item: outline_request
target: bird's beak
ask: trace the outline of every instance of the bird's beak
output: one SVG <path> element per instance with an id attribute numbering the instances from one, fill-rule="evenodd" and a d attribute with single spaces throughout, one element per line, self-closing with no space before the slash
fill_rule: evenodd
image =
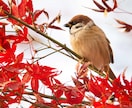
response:
<path id="1" fill-rule="evenodd" d="M 69 23 L 67 23 L 63 26 L 71 28 L 72 25 Z"/>

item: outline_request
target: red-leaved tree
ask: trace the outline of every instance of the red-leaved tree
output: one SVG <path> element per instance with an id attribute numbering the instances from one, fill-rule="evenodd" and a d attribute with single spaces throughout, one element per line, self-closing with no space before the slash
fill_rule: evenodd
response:
<path id="1" fill-rule="evenodd" d="M 62 73 L 55 68 L 48 66 L 44 65 L 40 65 L 39 61 L 45 57 L 58 52 L 75 60 L 82 58 L 77 54 L 61 43 L 47 35 L 46 30 L 49 28 L 53 29 L 62 30 L 60 27 L 55 25 L 55 21 L 60 21 L 60 14 L 58 15 L 52 20 L 48 23 L 44 21 L 41 25 L 37 23 L 37 19 L 40 15 L 44 15 L 48 20 L 49 14 L 44 9 L 40 10 L 34 10 L 33 7 L 32 0 L 23 0 L 19 3 L 17 3 L 17 0 L 11 0 L 6 3 L 2 0 L 0 0 L 0 108 L 8 108 L 10 104 L 16 103 L 20 104 L 22 100 L 23 101 L 30 103 L 30 108 L 65 108 L 63 107 L 70 108 L 84 108 L 88 107 L 103 108 L 132 108 L 132 81 L 128 81 L 125 77 L 125 75 L 120 76 L 111 82 L 109 80 L 107 74 L 104 78 L 100 77 L 91 75 L 89 79 L 86 73 L 77 73 L 76 77 L 72 78 L 73 83 L 74 81 L 74 86 L 68 86 L 62 83 L 56 76 L 60 75 Z M 35 54 L 39 52 L 32 48 L 32 52 L 34 53 L 30 59 L 25 60 L 24 56 L 25 52 L 16 53 L 18 44 L 23 42 L 32 46 L 32 41 L 28 38 L 30 37 L 29 28 L 45 38 L 49 40 L 49 42 L 56 44 L 56 47 L 53 47 L 49 44 L 42 44 L 46 47 L 45 49 L 49 48 L 53 51 L 43 57 L 35 58 Z M 92 0 L 99 9 L 93 9 L 94 11 L 101 12 L 110 12 L 115 10 L 118 6 L 117 0 L 113 0 L 113 7 L 110 7 L 106 0 L 102 0 L 103 6 L 95 0 Z M 127 32 L 131 31 L 132 26 L 120 20 L 115 20 L 122 25 L 121 28 L 125 28 Z M 40 86 L 44 86 L 52 93 L 51 95 L 44 93 L 40 92 Z M 6 26 L 11 26 L 13 31 L 7 33 Z M 93 67 L 89 66 L 90 69 L 93 69 Z M 94 69 L 95 72 L 98 72 L 98 70 Z"/>

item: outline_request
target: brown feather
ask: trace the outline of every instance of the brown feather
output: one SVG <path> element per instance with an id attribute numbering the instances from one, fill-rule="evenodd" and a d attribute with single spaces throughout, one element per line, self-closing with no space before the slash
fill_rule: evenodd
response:
<path id="1" fill-rule="evenodd" d="M 114 62 L 113 57 L 113 53 L 111 48 L 110 43 L 103 31 L 97 26 L 94 23 L 89 17 L 82 15 L 78 15 L 74 17 L 73 17 L 69 23 L 67 24 L 70 24 L 70 34 L 71 32 L 70 40 L 73 50 L 82 57 L 92 62 L 92 63 L 96 68 L 100 70 L 103 69 L 103 68 L 108 70 L 109 64 Z M 115 76 L 111 69 L 109 67 L 110 73 L 110 78 L 114 79 L 115 77 Z"/>

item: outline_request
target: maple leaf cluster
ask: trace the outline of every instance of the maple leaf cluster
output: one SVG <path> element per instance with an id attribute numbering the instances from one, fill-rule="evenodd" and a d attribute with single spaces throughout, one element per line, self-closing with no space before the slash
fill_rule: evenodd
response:
<path id="1" fill-rule="evenodd" d="M 116 0 L 101 0 L 101 2 L 97 2 L 97 0 L 93 0 L 93 2 L 97 7 L 99 9 L 93 9 L 89 8 L 92 10 L 98 12 L 102 12 L 106 15 L 108 14 L 106 13 L 113 12 L 118 8 L 118 1 Z M 117 23 L 118 23 L 122 26 L 118 27 L 121 28 L 125 29 L 125 32 L 130 32 L 132 29 L 132 25 L 118 19 L 116 19 Z M 113 6 L 113 7 L 109 5 L 109 1 L 112 2 Z M 129 14 L 131 14 L 130 12 Z"/>
<path id="2" fill-rule="evenodd" d="M 55 78 L 62 73 L 56 69 L 49 66 L 41 65 L 37 62 L 32 62 L 31 64 L 28 60 L 24 63 L 24 52 L 16 55 L 17 45 L 23 42 L 29 42 L 28 37 L 29 34 L 27 25 L 34 27 L 34 30 L 39 30 L 45 33 L 47 28 L 62 30 L 60 27 L 54 25 L 54 22 L 60 21 L 60 14 L 55 17 L 50 23 L 43 22 L 42 24 L 37 24 L 37 19 L 40 15 L 44 14 L 48 20 L 50 15 L 43 9 L 34 11 L 33 7 L 32 0 L 22 0 L 18 5 L 17 0 L 8 1 L 8 3 L 5 3 L 4 0 L 0 0 L 0 17 L 6 21 L 1 20 L 0 23 L 0 108 L 8 108 L 10 104 L 17 103 L 21 103 L 22 100 L 27 102 L 31 104 L 30 108 L 42 107 L 43 108 L 56 108 L 60 107 L 75 108 L 85 108 L 88 106 L 93 106 L 96 108 L 128 108 L 132 107 L 132 81 L 125 80 L 125 75 L 120 76 L 111 83 L 109 81 L 107 77 L 106 78 L 96 77 L 91 75 L 91 79 L 85 74 L 81 77 L 79 77 L 83 75 L 76 76 L 78 77 L 72 79 L 74 83 L 74 86 L 70 86 L 63 84 L 59 79 Z M 40 93 L 40 81 L 42 85 L 51 91 L 52 95 L 49 95 L 44 93 Z M 11 25 L 15 27 L 14 34 L 6 33 L 6 26 Z M 104 2 L 107 2 L 103 0 L 104 5 L 109 9 L 106 10 L 111 11 L 115 9 L 117 5 L 116 0 L 114 0 L 115 5 L 112 9 Z M 95 1 L 94 2 L 103 12 L 105 8 Z M 29 99 L 24 96 L 34 96 L 34 98 Z M 88 95 L 89 92 L 95 96 Z M 123 21 L 119 23 L 124 24 Z M 50 101 L 45 100 L 48 98 Z"/>
<path id="3" fill-rule="evenodd" d="M 104 12 L 107 11 L 108 12 L 114 11 L 117 8 L 117 0 L 113 0 L 113 4 L 114 4 L 113 7 L 109 6 L 109 4 L 107 3 L 107 0 L 102 0 L 103 5 L 100 4 L 100 3 L 98 3 L 96 0 L 93 0 L 94 3 L 95 3 L 96 6 L 100 9 L 91 9 L 98 12 Z M 104 6 L 103 6 L 104 5 Z"/>

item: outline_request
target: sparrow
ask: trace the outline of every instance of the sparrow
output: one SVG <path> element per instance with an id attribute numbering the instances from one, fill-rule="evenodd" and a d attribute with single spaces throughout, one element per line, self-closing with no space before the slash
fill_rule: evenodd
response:
<path id="1" fill-rule="evenodd" d="M 112 71 L 109 65 L 110 63 L 114 63 L 113 54 L 112 49 L 110 45 L 110 41 L 107 38 L 104 32 L 96 25 L 92 19 L 87 16 L 83 15 L 77 15 L 73 17 L 69 22 L 65 24 L 65 27 L 69 27 L 70 37 L 70 41 L 73 51 L 79 55 L 86 60 L 91 62 L 98 70 L 102 70 L 106 72 L 112 80 L 116 78 L 116 77 Z"/>

